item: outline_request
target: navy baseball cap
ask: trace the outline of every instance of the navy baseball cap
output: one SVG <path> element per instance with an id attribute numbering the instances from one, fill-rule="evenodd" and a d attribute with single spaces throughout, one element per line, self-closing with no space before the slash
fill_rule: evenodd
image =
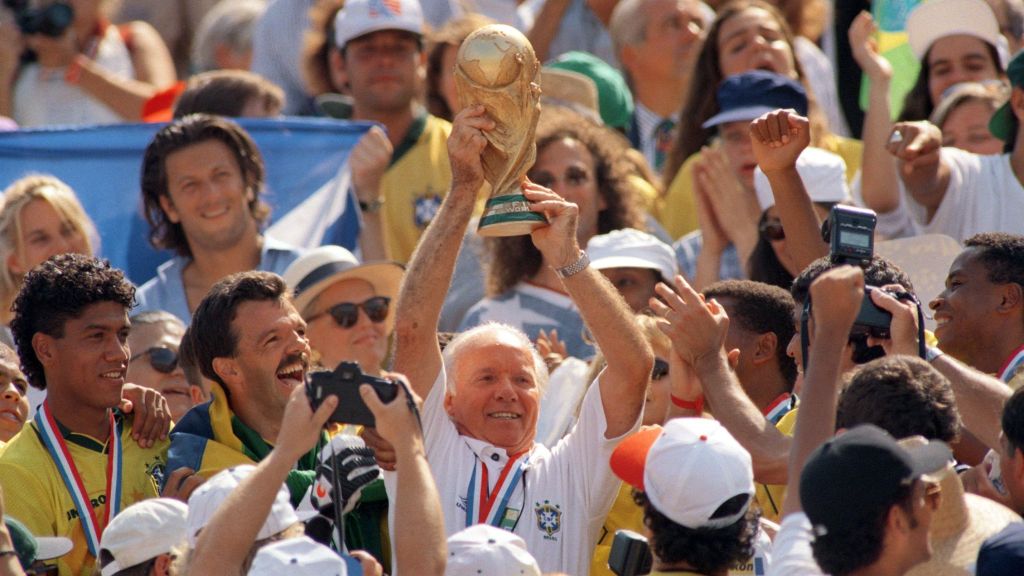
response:
<path id="1" fill-rule="evenodd" d="M 1024 573 L 1024 524 L 1018 522 L 1010 524 L 1000 532 L 986 540 L 982 545 L 978 555 L 975 575 L 980 576 L 1017 576 Z"/>
<path id="2" fill-rule="evenodd" d="M 872 521 L 896 503 L 902 490 L 924 475 L 943 471 L 952 457 L 950 449 L 942 441 L 932 440 L 923 445 L 903 447 L 888 433 L 873 425 L 865 424 L 854 428 L 826 442 L 811 454 L 802 472 L 799 486 L 801 503 L 817 537 L 833 534 L 847 534 L 856 527 Z"/>
<path id="3" fill-rule="evenodd" d="M 806 91 L 799 81 L 767 71 L 756 70 L 728 77 L 718 86 L 717 97 L 720 111 L 701 125 L 706 129 L 726 123 L 740 121 L 751 121 L 768 112 L 778 109 L 793 109 L 802 116 L 806 116 L 808 112 L 808 100 Z"/>

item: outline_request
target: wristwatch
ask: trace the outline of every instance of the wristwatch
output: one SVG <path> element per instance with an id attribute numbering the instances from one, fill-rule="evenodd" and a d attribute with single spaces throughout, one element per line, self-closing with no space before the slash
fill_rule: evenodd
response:
<path id="1" fill-rule="evenodd" d="M 370 202 L 365 202 L 361 200 L 358 203 L 361 211 L 365 213 L 374 213 L 380 211 L 385 202 L 384 198 L 380 197 Z"/>
<path id="2" fill-rule="evenodd" d="M 576 261 L 564 267 L 556 268 L 555 271 L 559 278 L 566 279 L 580 272 L 589 266 L 590 262 L 588 254 L 584 251 L 580 249 L 580 256 Z"/>

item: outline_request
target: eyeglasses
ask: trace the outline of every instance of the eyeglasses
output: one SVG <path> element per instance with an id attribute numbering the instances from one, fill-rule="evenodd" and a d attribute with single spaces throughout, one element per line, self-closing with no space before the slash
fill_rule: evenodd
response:
<path id="1" fill-rule="evenodd" d="M 776 218 L 763 218 L 759 224 L 758 229 L 760 235 L 767 241 L 779 241 L 785 239 L 785 233 L 780 219 Z"/>
<path id="2" fill-rule="evenodd" d="M 656 357 L 651 375 L 651 381 L 659 381 L 668 375 L 669 371 L 669 365 L 667 361 Z"/>
<path id="3" fill-rule="evenodd" d="M 150 365 L 156 371 L 166 374 L 173 372 L 178 366 L 179 357 L 178 352 L 170 348 L 163 346 L 158 347 L 152 347 L 141 353 L 131 357 L 129 363 L 143 356 L 148 356 Z"/>
<path id="4" fill-rule="evenodd" d="M 347 329 L 357 325 L 360 307 L 373 323 L 381 323 L 387 318 L 389 311 L 390 298 L 382 296 L 375 296 L 361 303 L 342 302 L 330 307 L 325 311 L 315 314 L 307 318 L 306 322 L 311 322 L 321 317 L 329 314 L 340 327 Z"/>

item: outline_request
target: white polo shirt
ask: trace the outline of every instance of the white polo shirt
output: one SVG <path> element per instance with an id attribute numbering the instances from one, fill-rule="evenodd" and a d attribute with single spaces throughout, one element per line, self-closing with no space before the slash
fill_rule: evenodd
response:
<path id="1" fill-rule="evenodd" d="M 574 575 L 587 575 L 597 535 L 617 493 L 620 483 L 610 470 L 609 459 L 617 443 L 640 427 L 641 415 L 630 432 L 614 439 L 605 439 L 606 422 L 597 380 L 586 394 L 576 426 L 551 450 L 534 442 L 523 476 L 508 501 L 508 508 L 520 511 L 513 532 L 523 538 L 543 572 L 563 572 Z M 448 537 L 465 528 L 467 493 L 478 455 L 487 466 L 491 490 L 508 460 L 506 451 L 479 440 L 460 435 L 443 407 L 446 377 L 443 367 L 423 405 L 422 416 L 426 453 L 439 494 Z M 386 474 L 388 491 L 391 495 L 395 486 L 393 474 Z M 390 519 L 392 525 L 403 519 Z"/>

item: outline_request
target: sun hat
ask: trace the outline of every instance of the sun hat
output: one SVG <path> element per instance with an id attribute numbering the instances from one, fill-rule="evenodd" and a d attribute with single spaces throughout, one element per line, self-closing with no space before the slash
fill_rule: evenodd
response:
<path id="1" fill-rule="evenodd" d="M 371 33 L 386 30 L 398 30 L 420 35 L 424 34 L 424 21 L 423 12 L 419 0 L 347 0 L 334 18 L 335 45 L 342 49 L 349 41 Z"/>
<path id="2" fill-rule="evenodd" d="M 217 510 L 241 481 L 254 471 L 256 466 L 245 464 L 226 469 L 216 474 L 197 488 L 189 497 L 187 523 L 187 538 L 190 546 L 194 548 L 199 533 L 209 522 Z M 301 520 L 290 503 L 290 495 L 287 487 L 283 483 L 276 496 L 266 520 L 257 535 L 255 540 L 262 540 L 282 531 Z"/>
<path id="3" fill-rule="evenodd" d="M 643 268 L 658 271 L 663 282 L 672 282 L 678 273 L 678 263 L 672 248 L 654 236 L 635 229 L 625 228 L 592 237 L 587 244 L 586 251 L 590 258 L 592 267 L 598 270 L 620 268 Z"/>
<path id="4" fill-rule="evenodd" d="M 285 282 L 293 291 L 293 304 L 302 315 L 315 298 L 337 281 L 351 279 L 361 279 L 371 284 L 377 295 L 389 297 L 393 301 L 397 299 L 404 269 L 402 265 L 392 261 L 382 261 L 362 263 L 348 250 L 342 247 L 333 245 L 324 245 L 309 251 L 288 266 L 283 275 Z M 386 324 L 390 331 L 394 318 L 392 305 Z"/>
<path id="5" fill-rule="evenodd" d="M 938 509 L 934 512 L 929 532 L 934 552 L 928 561 L 918 565 L 908 572 L 908 576 L 971 576 L 983 542 L 1013 522 L 1019 522 L 1019 516 L 1008 508 L 992 500 L 973 494 L 966 494 L 951 462 L 946 465 L 939 482 L 941 487 L 941 499 Z M 899 440 L 900 445 L 905 447 L 924 446 L 928 442 L 922 437 L 917 436 Z"/>
<path id="6" fill-rule="evenodd" d="M 13 546 L 22 568 L 27 569 L 38 561 L 59 558 L 72 550 L 73 544 L 69 538 L 63 537 L 49 537 L 35 536 L 23 523 L 8 515 L 4 515 L 4 521 L 10 534 Z"/>
<path id="7" fill-rule="evenodd" d="M 743 517 L 755 492 L 751 456 L 718 421 L 704 418 L 678 418 L 669 421 L 665 426 L 644 429 L 621 442 L 610 459 L 611 470 L 622 480 L 645 493 L 652 506 L 675 523 L 691 529 L 709 528 L 716 529 L 732 525 Z M 716 511 L 727 501 L 739 495 L 747 495 L 747 505 L 733 515 L 714 517 Z"/>
<path id="8" fill-rule="evenodd" d="M 806 116 L 808 112 L 808 100 L 806 91 L 801 83 L 783 75 L 761 70 L 756 70 L 727 77 L 718 87 L 717 98 L 719 112 L 703 123 L 701 127 L 708 129 L 725 123 L 754 120 L 766 113 L 779 109 L 792 109 L 802 116 Z"/>
<path id="9" fill-rule="evenodd" d="M 906 21 L 906 29 L 909 46 L 918 60 L 923 60 L 927 52 L 938 39 L 953 35 L 968 35 L 978 38 L 994 47 L 999 55 L 1000 67 L 1005 69 L 1009 60 L 1008 43 L 1000 32 L 998 21 L 992 9 L 985 0 L 928 0 L 917 5 L 909 14 Z"/>
<path id="10" fill-rule="evenodd" d="M 450 536 L 447 541 L 448 555 L 445 576 L 540 576 L 541 572 L 537 562 L 527 549 L 525 542 L 521 537 L 511 532 L 486 524 L 477 524 L 464 529 Z"/>
<path id="11" fill-rule="evenodd" d="M 113 559 L 101 567 L 101 576 L 111 576 L 121 571 L 148 561 L 162 554 L 168 553 L 176 546 L 186 540 L 188 508 L 183 502 L 168 498 L 154 498 L 134 504 L 126 508 L 110 522 L 102 534 L 101 549 L 110 553 Z"/>
<path id="12" fill-rule="evenodd" d="M 819 148 L 808 147 L 802 151 L 796 162 L 797 171 L 812 202 L 831 203 L 841 203 L 850 199 L 850 190 L 845 178 L 846 170 L 845 161 L 839 156 Z M 767 177 L 758 166 L 754 173 L 754 181 L 755 193 L 762 212 L 775 204 L 774 195 Z"/>
<path id="13" fill-rule="evenodd" d="M 944 470 L 953 455 L 947 445 L 941 441 L 933 440 L 922 446 L 901 446 L 891 435 L 874 425 L 864 424 L 853 428 L 827 441 L 813 452 L 806 463 L 800 479 L 800 500 L 818 538 L 831 534 L 848 534 L 856 528 L 874 520 L 897 502 L 900 492 L 918 478 Z"/>
<path id="14" fill-rule="evenodd" d="M 585 74 L 567 69 L 548 67 L 542 67 L 541 72 L 542 106 L 554 105 L 567 107 L 599 123 L 603 124 L 600 114 L 598 90 L 595 82 Z"/>

